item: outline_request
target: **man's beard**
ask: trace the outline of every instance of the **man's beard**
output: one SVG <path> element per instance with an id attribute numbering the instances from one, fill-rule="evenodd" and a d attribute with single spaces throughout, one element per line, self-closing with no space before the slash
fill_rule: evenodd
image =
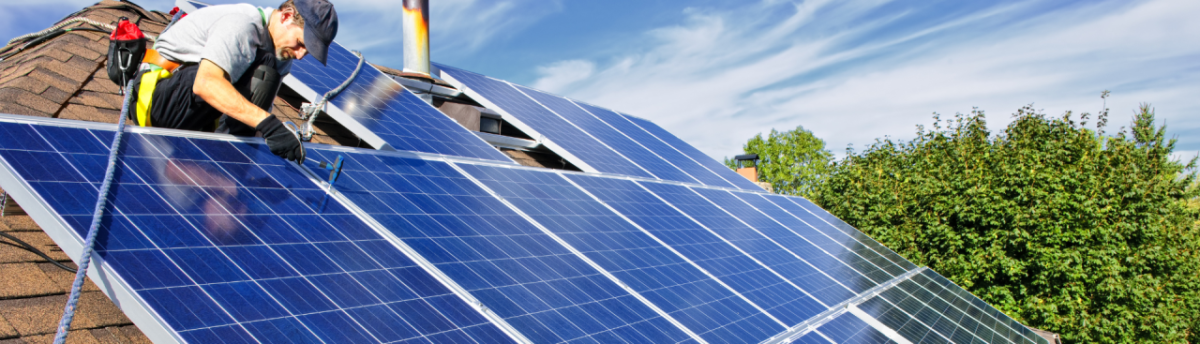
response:
<path id="1" fill-rule="evenodd" d="M 294 53 L 288 48 L 276 48 L 276 56 L 277 60 L 281 62 L 286 61 L 292 60 L 294 57 Z"/>

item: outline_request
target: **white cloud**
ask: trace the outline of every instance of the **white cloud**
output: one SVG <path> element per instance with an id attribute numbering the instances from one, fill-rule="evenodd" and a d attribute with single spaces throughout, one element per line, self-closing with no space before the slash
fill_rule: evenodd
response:
<path id="1" fill-rule="evenodd" d="M 826 140 L 835 153 L 851 142 L 859 149 L 884 136 L 911 138 L 916 124 L 929 124 L 932 111 L 948 115 L 978 107 L 988 112 L 992 131 L 1001 131 L 1014 111 L 1027 103 L 1056 116 L 1066 110 L 1097 112 L 1101 106 L 1100 91 L 1110 89 L 1111 128 L 1128 124 L 1129 112 L 1141 102 L 1152 102 L 1171 132 L 1200 132 L 1196 112 L 1200 110 L 1200 82 L 1200 23 L 1189 18 L 1200 11 L 1199 2 L 1160 0 L 1131 4 L 1110 2 L 1076 5 L 1051 11 L 1037 9 L 1045 4 L 1026 2 L 998 7 L 894 35 L 879 28 L 908 18 L 910 11 L 862 22 L 861 15 L 877 9 L 881 2 L 807 2 L 799 5 L 771 0 L 739 11 L 688 9 L 688 22 L 646 32 L 652 44 L 633 47 L 626 53 L 598 63 L 593 76 L 578 81 L 561 83 L 539 80 L 539 87 L 653 120 L 716 158 L 736 154 L 746 138 L 773 129 L 787 130 L 801 124 Z M 566 64 L 585 65 L 574 59 L 540 67 L 538 71 L 555 70 Z M 1200 149 L 1200 141 L 1183 140 L 1181 149 Z M 771 15 L 783 11 L 792 15 L 783 18 Z"/>
<path id="2" fill-rule="evenodd" d="M 474 54 L 490 44 L 499 44 L 513 37 L 546 16 L 562 10 L 560 0 L 548 1 L 520 0 L 440 0 L 429 2 L 431 54 L 435 60 L 444 54 Z M 337 41 L 347 47 L 362 50 L 373 63 L 380 63 L 398 68 L 402 66 L 402 28 L 401 13 L 403 9 L 401 2 L 393 0 L 343 0 L 336 3 L 340 18 L 354 18 L 353 21 L 342 20 Z"/>
<path id="3" fill-rule="evenodd" d="M 560 90 L 572 84 L 592 76 L 595 68 L 595 64 L 589 61 L 583 60 L 567 60 L 557 62 L 549 65 L 537 67 L 537 71 L 539 78 L 532 85 L 533 88 L 545 90 Z"/>

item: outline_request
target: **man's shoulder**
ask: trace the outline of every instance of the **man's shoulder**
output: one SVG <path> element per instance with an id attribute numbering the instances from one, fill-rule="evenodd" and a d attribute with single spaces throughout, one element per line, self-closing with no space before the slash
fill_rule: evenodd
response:
<path id="1" fill-rule="evenodd" d="M 242 4 L 227 4 L 210 6 L 202 8 L 189 14 L 189 17 L 195 16 L 198 18 L 208 18 L 212 19 L 225 18 L 234 18 L 238 16 L 244 16 L 250 19 L 257 19 L 261 16 L 258 8 L 250 4 L 240 3 Z M 256 21 L 249 21 L 253 23 Z"/>

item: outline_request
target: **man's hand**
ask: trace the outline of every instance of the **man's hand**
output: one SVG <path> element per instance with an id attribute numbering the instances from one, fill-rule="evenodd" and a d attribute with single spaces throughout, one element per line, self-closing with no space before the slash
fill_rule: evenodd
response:
<path id="1" fill-rule="evenodd" d="M 228 73 L 219 66 L 206 59 L 200 62 L 193 86 L 193 93 L 201 98 L 215 109 L 251 127 L 258 127 L 261 121 L 268 117 L 269 113 L 257 107 L 239 93 L 230 82 Z"/>
<path id="2" fill-rule="evenodd" d="M 302 165 L 306 157 L 306 153 L 301 143 L 295 134 L 284 126 L 274 115 L 269 115 L 257 125 L 256 130 L 262 132 L 264 138 L 272 153 L 289 160 L 295 161 Z"/>

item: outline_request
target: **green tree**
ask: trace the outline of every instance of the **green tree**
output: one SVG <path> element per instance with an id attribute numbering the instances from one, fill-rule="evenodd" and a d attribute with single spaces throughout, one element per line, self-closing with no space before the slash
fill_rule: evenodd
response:
<path id="1" fill-rule="evenodd" d="M 781 194 L 808 196 L 828 173 L 833 156 L 831 152 L 825 149 L 825 142 L 800 126 L 791 131 L 780 132 L 773 129 L 765 140 L 761 133 L 748 140 L 742 150 L 747 154 L 757 154 L 760 159 L 758 167 L 760 180 L 771 184 L 775 192 Z M 737 169 L 737 161 L 727 158 L 723 162 L 731 168 Z"/>
<path id="2" fill-rule="evenodd" d="M 1186 163 L 1169 159 L 1176 140 L 1165 138 L 1165 126 L 1155 126 L 1153 109 L 1144 104 L 1134 117 L 1131 127 L 1108 137 L 1102 132 L 1107 110 L 1100 115 L 1096 131 L 1085 127 L 1089 115 L 1048 117 L 1025 106 L 1001 134 L 991 135 L 981 110 L 944 122 L 936 119 L 933 131 L 918 130 L 917 138 L 906 142 L 879 140 L 861 153 L 848 152 L 813 194 L 814 202 L 917 263 L 929 266 L 1025 324 L 1060 333 L 1067 342 L 1080 343 L 1193 343 L 1200 342 L 1200 240 L 1196 223 L 1199 211 L 1187 203 L 1197 196 L 1195 158 Z"/>

